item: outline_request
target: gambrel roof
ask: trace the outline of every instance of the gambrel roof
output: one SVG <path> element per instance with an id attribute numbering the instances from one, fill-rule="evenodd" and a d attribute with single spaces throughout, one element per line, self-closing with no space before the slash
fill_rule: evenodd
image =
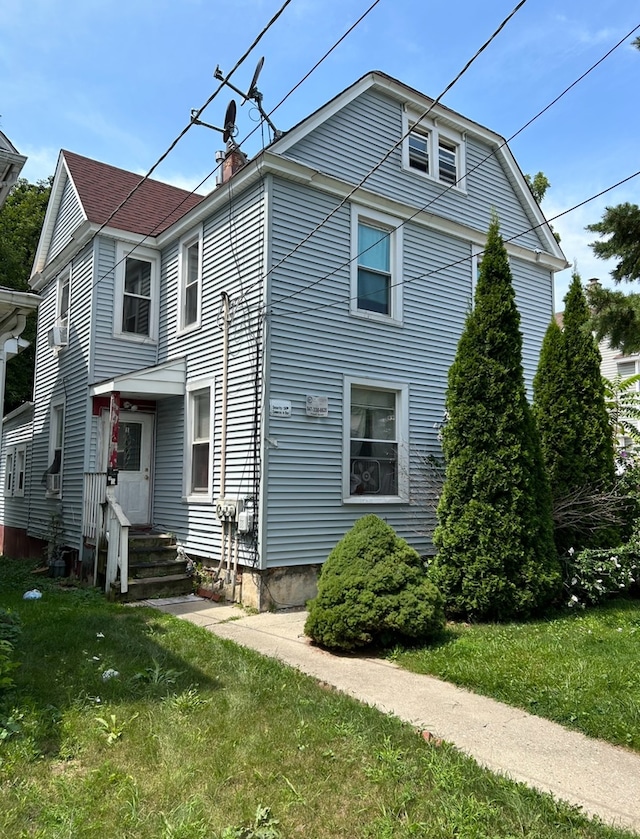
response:
<path id="1" fill-rule="evenodd" d="M 202 201 L 203 196 L 151 179 L 146 179 L 119 210 L 119 206 L 142 180 L 143 176 L 65 150 L 61 150 L 34 266 L 33 274 L 38 275 L 57 252 L 50 254 L 50 247 L 59 224 L 58 215 L 65 191 L 72 190 L 76 201 L 76 223 L 68 226 L 65 237 L 69 240 L 81 224 L 88 224 L 96 228 L 106 224 L 110 228 L 144 236 L 157 236 Z M 66 243 L 62 240 L 58 245 L 58 249 Z"/>

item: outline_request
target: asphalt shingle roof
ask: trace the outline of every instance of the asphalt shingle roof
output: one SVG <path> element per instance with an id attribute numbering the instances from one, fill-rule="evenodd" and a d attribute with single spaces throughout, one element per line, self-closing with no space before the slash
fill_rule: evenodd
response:
<path id="1" fill-rule="evenodd" d="M 110 227 L 144 235 L 157 235 L 165 230 L 203 200 L 203 196 L 148 178 L 109 222 Z M 89 221 L 100 224 L 105 223 L 113 211 L 141 180 L 142 176 L 90 159 L 64 149 L 63 155 Z"/>

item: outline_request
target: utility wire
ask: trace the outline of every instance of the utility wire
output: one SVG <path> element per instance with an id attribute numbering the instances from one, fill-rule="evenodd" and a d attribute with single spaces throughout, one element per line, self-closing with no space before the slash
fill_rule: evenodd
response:
<path id="1" fill-rule="evenodd" d="M 503 240 L 505 244 L 512 242 L 525 234 L 536 230 L 574 211 L 639 176 L 640 170 L 637 171 L 567 209 L 557 214 L 551 218 L 517 233 L 508 238 Z M 474 257 L 480 257 L 485 251 L 476 253 L 451 262 L 438 268 L 430 270 L 409 279 L 399 281 L 389 286 L 392 288 L 407 285 L 421 279 L 429 277 L 470 261 Z M 355 297 L 349 296 L 331 303 L 321 304 L 297 310 L 289 310 L 275 315 L 271 313 L 271 318 L 297 316 L 311 312 L 335 308 L 356 299 Z"/>
<path id="2" fill-rule="evenodd" d="M 142 184 L 165 158 L 189 129 L 194 122 L 217 95 L 228 80 L 259 42 L 269 28 L 282 13 L 291 0 L 287 0 L 267 25 L 231 71 L 227 74 L 226 78 L 197 112 L 190 123 L 162 156 L 91 237 L 92 242 L 115 215 L 128 201 Z M 325 53 L 267 115 L 270 117 L 309 77 L 365 18 L 381 0 L 375 0 L 365 11 Z M 195 194 L 199 188 L 217 172 L 221 164 L 217 164 L 179 203 L 160 220 L 152 230 L 148 233 L 108 271 L 97 279 L 91 287 L 94 288 L 111 273 L 122 262 L 129 256 L 159 229 L 169 217 L 179 210 L 189 196 Z M 264 124 L 262 119 L 240 142 L 235 144 L 238 149 Z"/>
<path id="3" fill-rule="evenodd" d="M 306 236 L 290 251 L 266 272 L 265 278 L 280 266 L 294 254 L 326 224 L 351 198 L 358 189 L 378 170 L 410 133 L 407 130 L 389 150 L 364 176 L 349 192 L 334 209 L 319 222 L 310 233 Z M 514 8 L 493 33 L 467 62 L 462 69 L 418 118 L 417 122 L 422 121 L 461 78 L 504 28 L 517 12 L 523 7 L 527 0 L 520 0 Z"/>
<path id="4" fill-rule="evenodd" d="M 133 187 L 128 194 L 112 212 L 107 219 L 94 234 L 93 238 L 99 234 L 130 199 L 155 170 L 166 158 L 190 129 L 194 123 L 208 106 L 217 96 L 224 87 L 226 82 L 244 62 L 253 50 L 293 0 L 286 0 L 256 37 L 252 43 L 239 59 L 226 77 L 197 111 L 190 121 L 164 152 L 141 179 L 137 185 Z"/>
<path id="5" fill-rule="evenodd" d="M 513 134 L 460 176 L 454 183 L 449 185 L 441 192 L 400 222 L 394 229 L 389 231 L 389 235 L 407 224 L 438 201 L 465 178 L 479 168 L 488 160 L 496 154 L 543 115 L 602 63 L 631 36 L 640 28 L 640 24 L 638 24 L 550 102 Z M 364 249 L 326 274 L 291 293 L 279 298 L 270 305 L 274 307 L 314 287 L 334 275 L 340 270 L 357 259 L 377 244 L 376 242 Z"/>

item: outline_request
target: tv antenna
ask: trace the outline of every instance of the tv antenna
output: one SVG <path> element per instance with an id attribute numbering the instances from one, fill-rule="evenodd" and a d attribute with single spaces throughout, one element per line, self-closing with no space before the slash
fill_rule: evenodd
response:
<path id="1" fill-rule="evenodd" d="M 252 101 L 256 106 L 262 118 L 268 125 L 272 132 L 275 140 L 279 138 L 283 135 L 275 126 L 262 106 L 263 96 L 257 87 L 258 79 L 264 64 L 264 55 L 258 61 L 248 90 L 246 94 L 236 87 L 226 78 L 218 65 L 214 73 L 214 78 L 229 87 L 242 98 L 242 106 L 248 101 Z"/>
<path id="2" fill-rule="evenodd" d="M 231 99 L 226 109 L 223 128 L 218 127 L 202 121 L 197 117 L 198 111 L 194 109 L 191 110 L 191 120 L 192 124 L 201 125 L 219 132 L 223 135 L 223 140 L 226 144 L 233 143 L 233 139 L 237 133 L 237 128 L 235 123 L 236 119 L 237 108 L 235 100 Z"/>

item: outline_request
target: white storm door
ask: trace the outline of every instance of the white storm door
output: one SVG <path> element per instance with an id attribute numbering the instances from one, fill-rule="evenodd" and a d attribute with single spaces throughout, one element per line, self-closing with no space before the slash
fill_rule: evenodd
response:
<path id="1" fill-rule="evenodd" d="M 116 496 L 130 522 L 137 525 L 145 525 L 150 523 L 150 514 L 151 462 L 154 425 L 154 415 L 122 411 L 120 415 L 117 456 L 118 468 L 118 483 L 116 489 Z"/>

